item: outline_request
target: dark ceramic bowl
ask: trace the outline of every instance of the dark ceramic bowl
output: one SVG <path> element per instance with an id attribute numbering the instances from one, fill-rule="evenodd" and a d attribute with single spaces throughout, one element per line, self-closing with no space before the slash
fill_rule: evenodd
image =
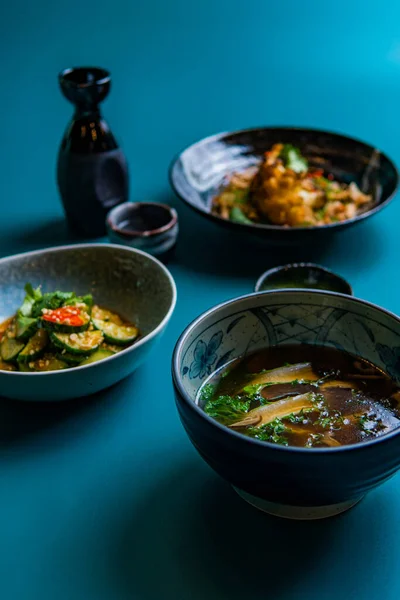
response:
<path id="1" fill-rule="evenodd" d="M 275 267 L 264 272 L 257 281 L 255 287 L 255 292 L 283 289 L 297 289 L 301 288 L 325 290 L 351 295 L 353 294 L 351 286 L 344 278 L 321 266 L 311 263 L 296 263 Z"/>
<path id="2" fill-rule="evenodd" d="M 200 214 L 220 225 L 270 243 L 285 244 L 296 244 L 325 240 L 327 235 L 339 231 L 356 224 L 375 214 L 388 204 L 395 194 L 398 184 L 398 174 L 396 168 L 387 156 L 377 149 L 365 143 L 343 135 L 311 129 L 288 127 L 266 127 L 228 133 L 224 132 L 204 139 L 184 150 L 172 164 L 170 170 L 170 183 L 177 195 L 189 206 Z M 290 143 L 298 147 L 314 167 L 321 168 L 334 175 L 337 180 L 344 182 L 356 181 L 362 191 L 373 194 L 376 203 L 372 209 L 349 220 L 318 227 L 298 227 L 294 228 L 265 224 L 239 224 L 222 218 L 211 213 L 212 200 L 221 187 L 225 176 L 235 171 L 240 171 L 259 163 L 264 152 L 277 142 Z"/>
<path id="3" fill-rule="evenodd" d="M 293 518 L 320 518 L 337 514 L 354 505 L 370 490 L 394 475 L 400 466 L 400 428 L 368 442 L 334 448 L 301 448 L 280 446 L 250 438 L 221 425 L 206 414 L 196 403 L 197 392 L 209 374 L 234 359 L 261 348 L 286 344 L 313 344 L 337 347 L 370 361 L 386 371 L 399 383 L 400 379 L 400 318 L 376 306 L 350 296 L 328 292 L 297 290 L 282 290 L 251 294 L 225 303 L 209 310 L 188 326 L 178 341 L 173 356 L 172 373 L 178 411 L 184 427 L 194 446 L 203 458 L 216 472 L 233 485 L 246 500 L 267 512 Z"/>
<path id="4" fill-rule="evenodd" d="M 108 387 L 128 376 L 147 358 L 162 335 L 173 312 L 176 301 L 176 287 L 171 274 L 158 260 L 140 251 L 109 244 L 84 244 L 80 245 L 59 247 L 12 256 L 0 260 L 0 322 L 12 316 L 21 304 L 25 294 L 24 286 L 28 281 L 35 287 L 41 285 L 44 293 L 56 290 L 73 291 L 80 295 L 91 293 L 97 303 L 117 312 L 128 320 L 137 324 L 142 334 L 134 344 L 112 356 L 91 364 L 63 370 L 44 372 L 10 372 L 0 370 L 0 395 L 24 400 L 53 401 L 75 398 L 88 395 Z"/>
<path id="5" fill-rule="evenodd" d="M 176 211 L 168 205 L 150 202 L 128 202 L 117 206 L 109 212 L 106 221 L 108 236 L 111 242 L 136 248 L 158 257 L 165 255 L 173 249 L 176 243 L 179 231 L 178 218 Z"/>

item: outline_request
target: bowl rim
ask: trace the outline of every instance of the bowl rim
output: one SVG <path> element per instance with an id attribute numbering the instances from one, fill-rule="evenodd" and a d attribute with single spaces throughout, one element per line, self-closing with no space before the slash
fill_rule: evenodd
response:
<path id="1" fill-rule="evenodd" d="M 177 340 L 173 351 L 171 368 L 173 384 L 180 397 L 189 408 L 224 435 L 231 436 L 240 443 L 255 447 L 259 447 L 261 451 L 273 450 L 279 452 L 295 452 L 299 454 L 312 455 L 316 454 L 325 455 L 331 455 L 344 452 L 356 452 L 374 445 L 387 442 L 395 437 L 400 436 L 400 426 L 389 432 L 373 439 L 339 447 L 317 448 L 307 448 L 292 446 L 283 446 L 249 437 L 226 427 L 208 415 L 192 400 L 183 387 L 180 372 L 179 360 L 183 344 L 191 331 L 211 315 L 228 306 L 232 306 L 250 298 L 256 298 L 279 294 L 288 295 L 292 294 L 330 296 L 342 298 L 352 303 L 357 303 L 385 314 L 394 319 L 400 324 L 400 317 L 390 311 L 370 302 L 349 295 L 336 292 L 315 290 L 306 290 L 298 288 L 275 290 L 260 292 L 253 292 L 221 303 L 207 310 L 196 318 L 186 327 Z"/>
<path id="2" fill-rule="evenodd" d="M 272 291 L 277 291 L 283 289 L 297 289 L 295 288 L 277 288 L 273 290 L 262 290 L 261 287 L 266 279 L 273 274 L 278 273 L 286 269 L 308 268 L 322 272 L 339 281 L 349 290 L 347 295 L 353 296 L 353 290 L 351 285 L 344 277 L 325 267 L 316 263 L 308 262 L 295 262 L 282 265 L 276 266 L 266 270 L 260 275 L 255 284 L 254 289 L 255 292 Z M 313 288 L 304 288 L 304 290 L 312 290 L 318 288 Z M 335 291 L 326 289 L 326 291 Z M 336 292 L 340 294 L 345 292 Z M 319 291 L 325 291 L 324 289 Z"/>
<path id="3" fill-rule="evenodd" d="M 49 253 L 54 254 L 62 251 L 79 250 L 103 248 L 110 248 L 133 254 L 138 254 L 144 256 L 154 263 L 163 271 L 167 278 L 171 287 L 172 295 L 171 302 L 167 312 L 161 321 L 152 331 L 140 338 L 130 346 L 111 356 L 105 358 L 100 361 L 89 364 L 69 368 L 56 371 L 30 372 L 12 371 L 0 371 L 0 376 L 14 377 L 19 376 L 32 377 L 57 375 L 72 371 L 82 370 L 97 366 L 106 361 L 112 361 L 124 354 L 126 354 L 143 345 L 158 335 L 166 325 L 170 319 L 175 308 L 177 299 L 177 290 L 175 282 L 172 275 L 166 267 L 157 259 L 151 255 L 141 250 L 117 244 L 105 243 L 88 243 L 84 244 L 73 244 L 26 252 L 4 257 L 0 259 L 0 266 L 5 262 L 16 260 L 26 257 L 36 256 Z"/>
<path id="4" fill-rule="evenodd" d="M 310 127 L 272 125 L 274 126 L 265 126 L 253 127 L 231 131 L 223 131 L 205 137 L 187 146 L 175 155 L 169 166 L 168 175 L 170 186 L 179 199 L 200 215 L 204 216 L 214 223 L 223 224 L 239 231 L 257 232 L 270 231 L 282 232 L 287 235 L 297 231 L 301 236 L 308 232 L 340 229 L 351 224 L 360 222 L 372 216 L 387 206 L 396 196 L 399 186 L 400 173 L 394 161 L 383 151 L 359 138 L 334 131 Z M 368 148 L 376 151 L 389 162 L 395 173 L 395 184 L 393 192 L 384 200 L 369 210 L 345 221 L 336 222 L 319 226 L 303 227 L 287 227 L 280 225 L 254 223 L 250 224 L 234 222 L 223 218 L 192 203 L 189 197 L 180 193 L 175 183 L 175 171 L 183 154 L 196 146 L 217 140 L 229 135 L 234 135 L 262 131 L 282 130 L 311 132 L 317 134 L 327 134 L 335 137 L 362 144 Z"/>
<path id="5" fill-rule="evenodd" d="M 107 215 L 106 220 L 106 224 L 112 232 L 121 237 L 129 239 L 132 238 L 147 238 L 159 235 L 173 229 L 178 222 L 178 215 L 176 210 L 167 204 L 156 202 L 141 201 L 139 202 L 124 202 L 111 209 Z M 152 229 L 147 229 L 142 231 L 131 229 L 121 229 L 115 221 L 118 210 L 124 207 L 131 211 L 144 206 L 154 206 L 169 214 L 169 219 L 166 224 L 160 227 Z"/>

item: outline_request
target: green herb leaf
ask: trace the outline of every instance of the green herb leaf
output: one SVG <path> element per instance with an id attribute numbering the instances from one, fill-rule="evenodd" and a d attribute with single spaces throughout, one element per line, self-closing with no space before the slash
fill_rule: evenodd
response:
<path id="1" fill-rule="evenodd" d="M 230 220 L 237 223 L 246 224 L 254 224 L 252 223 L 254 222 L 247 218 L 247 217 L 239 206 L 235 206 L 231 209 L 230 216 Z"/>
<path id="2" fill-rule="evenodd" d="M 295 147 L 290 144 L 285 144 L 280 154 L 280 157 L 283 161 L 286 167 L 298 173 L 303 172 L 308 170 L 308 163 L 306 159 L 302 155 L 299 149 Z"/>
<path id="3" fill-rule="evenodd" d="M 75 296 L 75 294 L 69 298 L 64 302 L 64 306 L 74 305 L 78 303 L 82 303 L 87 305 L 89 311 L 90 313 L 94 303 L 92 294 L 88 294 L 84 296 Z"/>
<path id="4" fill-rule="evenodd" d="M 293 413 L 284 417 L 283 418 L 283 419 L 295 424 L 303 423 L 304 420 L 307 419 L 307 414 L 315 411 L 315 409 L 313 408 L 306 408 L 308 409 L 303 409 L 297 413 Z"/>
<path id="5" fill-rule="evenodd" d="M 242 399 L 237 397 L 225 396 L 217 396 L 219 397 L 209 399 L 206 403 L 204 407 L 205 412 L 222 424 L 227 425 L 233 423 L 241 418 L 244 414 L 248 412 L 250 407 L 251 401 L 250 399 Z"/>
<path id="6" fill-rule="evenodd" d="M 201 388 L 200 395 L 200 402 L 202 405 L 205 404 L 211 400 L 214 395 L 216 387 L 216 385 L 212 384 L 206 384 Z"/>
<path id="7" fill-rule="evenodd" d="M 260 395 L 261 390 L 265 387 L 267 387 L 268 386 L 264 383 L 262 384 L 250 384 L 244 387 L 243 389 L 243 393 L 248 397 L 252 398 L 252 397 Z"/>
<path id="8" fill-rule="evenodd" d="M 234 202 L 238 204 L 247 204 L 250 188 L 247 189 L 239 189 L 234 191 Z"/>
<path id="9" fill-rule="evenodd" d="M 66 302 L 77 296 L 72 292 L 63 292 L 58 291 L 50 293 L 46 293 L 37 301 L 35 303 L 32 310 L 32 317 L 38 317 L 42 315 L 42 309 L 47 308 L 45 309 L 53 310 L 59 308 Z"/>
<path id="10" fill-rule="evenodd" d="M 18 311 L 19 315 L 26 317 L 31 317 L 32 313 L 33 305 L 34 307 L 35 302 L 40 300 L 42 296 L 40 285 L 38 288 L 34 289 L 30 283 L 27 283 L 24 288 L 26 293 L 23 303 Z"/>
<path id="11" fill-rule="evenodd" d="M 366 413 L 361 416 L 358 422 L 359 428 L 364 432 L 368 434 L 376 434 L 381 431 L 385 430 L 388 426 L 384 425 L 381 418 L 377 418 L 377 414 L 370 414 Z"/>
<path id="12" fill-rule="evenodd" d="M 305 446 L 310 448 L 319 443 L 323 438 L 324 437 L 323 434 L 317 433 L 312 433 L 308 438 Z"/>
<path id="13" fill-rule="evenodd" d="M 259 427 L 248 427 L 245 432 L 248 435 L 257 439 L 274 443 L 286 446 L 288 446 L 288 441 L 284 434 L 288 433 L 290 431 L 282 421 L 280 418 L 275 418 L 272 422 L 263 425 Z"/>

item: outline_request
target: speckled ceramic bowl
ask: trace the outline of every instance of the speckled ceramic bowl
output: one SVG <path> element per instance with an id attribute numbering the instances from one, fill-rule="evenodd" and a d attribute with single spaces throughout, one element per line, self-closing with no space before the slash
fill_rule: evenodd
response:
<path id="1" fill-rule="evenodd" d="M 399 383 L 400 379 L 400 318 L 378 307 L 350 296 L 328 292 L 297 290 L 281 290 L 251 294 L 225 303 L 203 314 L 184 331 L 176 346 L 173 358 L 173 380 L 180 417 L 189 437 L 200 454 L 213 469 L 233 485 L 246 500 L 263 510 L 280 516 L 305 519 L 332 516 L 349 508 L 359 501 L 363 495 L 393 475 L 400 468 L 400 428 L 367 442 L 333 448 L 304 448 L 279 446 L 247 437 L 220 424 L 206 414 L 196 403 L 197 392 L 207 376 L 233 359 L 264 347 L 287 344 L 309 344 L 336 347 L 357 355 L 384 369 Z"/>
<path id="2" fill-rule="evenodd" d="M 168 270 L 157 260 L 141 251 L 108 244 L 86 244 L 53 248 L 0 259 L 0 320 L 4 319 L 14 314 L 24 298 L 24 286 L 28 281 L 35 287 L 41 284 L 43 291 L 74 291 L 78 294 L 92 293 L 97 303 L 117 312 L 139 326 L 142 335 L 136 343 L 111 357 L 89 365 L 58 371 L 34 373 L 0 371 L 0 395 L 23 400 L 48 401 L 64 400 L 87 395 L 108 387 L 129 375 L 144 361 L 163 332 L 174 310 L 176 299 L 176 289 L 174 281 Z"/>

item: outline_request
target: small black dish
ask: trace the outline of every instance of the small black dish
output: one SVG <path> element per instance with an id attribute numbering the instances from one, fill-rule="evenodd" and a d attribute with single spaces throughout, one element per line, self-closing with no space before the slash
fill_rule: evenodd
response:
<path id="1" fill-rule="evenodd" d="M 307 128 L 285 127 L 262 127 L 233 132 L 223 132 L 204 139 L 185 149 L 172 163 L 169 174 L 171 186 L 180 199 L 197 212 L 219 225 L 268 243 L 284 245 L 325 242 L 327 236 L 361 222 L 375 214 L 390 203 L 398 187 L 398 172 L 391 160 L 379 150 L 372 146 L 350 137 L 330 132 Z M 349 220 L 316 227 L 286 227 L 277 225 L 236 223 L 211 213 L 212 200 L 220 189 L 226 175 L 258 164 L 264 152 L 274 144 L 279 142 L 292 144 L 299 148 L 311 165 L 333 174 L 338 181 L 347 182 L 355 181 L 363 192 L 374 194 L 375 203 L 373 208 Z"/>
<path id="2" fill-rule="evenodd" d="M 158 257 L 169 255 L 175 246 L 179 232 L 178 217 L 176 210 L 165 204 L 148 202 L 126 202 L 116 207 L 109 212 L 106 221 L 108 236 L 111 242 L 136 248 Z"/>
<path id="3" fill-rule="evenodd" d="M 325 290 L 349 295 L 353 295 L 352 287 L 344 278 L 323 267 L 313 263 L 296 263 L 272 268 L 263 273 L 257 281 L 255 287 L 255 291 L 259 292 L 280 289 L 294 289 L 304 288 L 318 290 Z"/>

